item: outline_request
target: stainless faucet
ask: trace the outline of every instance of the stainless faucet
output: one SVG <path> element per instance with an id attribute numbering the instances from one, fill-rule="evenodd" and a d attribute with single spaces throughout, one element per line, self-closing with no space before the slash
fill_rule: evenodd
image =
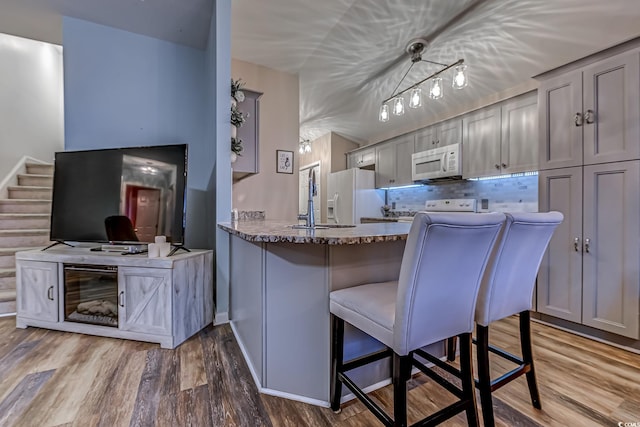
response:
<path id="1" fill-rule="evenodd" d="M 299 214 L 298 217 L 299 220 L 305 220 L 305 227 L 311 228 L 315 228 L 315 221 L 314 210 L 313 197 L 317 195 L 316 176 L 315 171 L 312 167 L 309 171 L 309 180 L 308 203 L 307 214 Z"/>

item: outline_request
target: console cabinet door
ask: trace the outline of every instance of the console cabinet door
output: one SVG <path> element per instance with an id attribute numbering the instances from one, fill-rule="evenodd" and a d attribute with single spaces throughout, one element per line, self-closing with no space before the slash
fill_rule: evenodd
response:
<path id="1" fill-rule="evenodd" d="M 639 339 L 640 293 L 640 273 L 638 267 L 640 256 L 640 243 L 638 237 L 640 233 L 640 197 L 637 186 L 640 182 L 640 161 L 634 161 L 584 166 L 583 261 L 583 324 L 635 339 Z"/>
<path id="2" fill-rule="evenodd" d="M 119 295 L 118 302 L 119 306 L 118 310 L 120 329 L 128 331 L 162 335 L 172 335 L 172 314 L 171 299 L 172 269 L 166 269 L 129 267 L 118 267 Z"/>
<path id="3" fill-rule="evenodd" d="M 58 287 L 58 263 L 52 262 L 30 261 L 25 261 L 17 260 L 16 265 L 17 301 L 17 312 L 18 316 L 45 321 L 58 322 L 58 304 L 59 298 Z"/>

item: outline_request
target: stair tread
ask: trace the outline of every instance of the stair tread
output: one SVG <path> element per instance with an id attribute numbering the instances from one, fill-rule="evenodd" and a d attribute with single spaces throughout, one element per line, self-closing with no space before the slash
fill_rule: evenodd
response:
<path id="1" fill-rule="evenodd" d="M 0 219 L 36 219 L 49 218 L 51 214 L 45 213 L 0 213 Z"/>
<path id="2" fill-rule="evenodd" d="M 51 200 L 47 199 L 0 199 L 0 204 L 4 204 L 17 203 L 15 202 L 22 203 L 41 203 L 39 204 L 47 203 L 51 203 Z"/>
<path id="3" fill-rule="evenodd" d="M 30 250 L 39 249 L 43 248 L 40 246 L 30 246 L 28 247 L 24 247 L 4 248 L 0 248 L 0 256 L 4 256 L 14 254 L 18 252 L 26 251 Z"/>
<path id="4" fill-rule="evenodd" d="M 16 299 L 16 291 L 14 290 L 0 290 L 0 302 L 4 302 L 11 301 Z"/>
<path id="5" fill-rule="evenodd" d="M 38 178 L 49 178 L 54 176 L 51 174 L 37 174 L 25 173 L 21 173 L 16 175 L 19 177 Z"/>
<path id="6" fill-rule="evenodd" d="M 8 229 L 6 230 L 0 230 L 0 236 L 5 236 L 9 235 L 11 236 L 18 235 L 16 236 L 27 235 L 31 235 L 48 234 L 50 230 L 48 229 Z"/>
<path id="7" fill-rule="evenodd" d="M 15 268 L 0 268 L 0 277 L 11 277 L 15 276 L 16 270 Z"/>
<path id="8" fill-rule="evenodd" d="M 32 186 L 22 185 L 18 185 L 16 186 L 8 186 L 7 188 L 10 190 L 20 190 L 35 191 L 50 190 L 53 188 L 50 186 Z"/>

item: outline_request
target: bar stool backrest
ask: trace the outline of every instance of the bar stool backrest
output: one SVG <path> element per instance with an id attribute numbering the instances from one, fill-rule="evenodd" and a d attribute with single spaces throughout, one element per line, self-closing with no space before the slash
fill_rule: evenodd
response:
<path id="1" fill-rule="evenodd" d="M 533 292 L 536 278 L 541 261 L 553 233 L 563 219 L 562 213 L 553 211 L 546 213 L 507 213 L 505 226 L 502 231 L 500 240 L 492 254 L 490 263 L 486 270 L 479 293 L 476 311 L 476 321 L 479 325 L 488 326 L 491 322 L 531 309 Z"/>
<path id="2" fill-rule="evenodd" d="M 393 348 L 397 354 L 402 355 L 428 344 L 464 333 L 472 332 L 474 324 L 474 312 L 479 286 L 493 247 L 505 220 L 503 213 L 432 213 L 420 212 L 415 216 L 407 239 L 399 276 L 393 336 L 394 343 Z"/>

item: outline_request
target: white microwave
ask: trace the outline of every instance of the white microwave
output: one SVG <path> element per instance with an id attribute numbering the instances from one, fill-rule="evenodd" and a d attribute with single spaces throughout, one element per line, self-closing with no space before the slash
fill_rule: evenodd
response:
<path id="1" fill-rule="evenodd" d="M 450 145 L 431 149 L 421 152 L 412 154 L 412 181 L 422 181 L 452 179 L 461 179 L 462 175 L 462 143 L 457 143 Z"/>

